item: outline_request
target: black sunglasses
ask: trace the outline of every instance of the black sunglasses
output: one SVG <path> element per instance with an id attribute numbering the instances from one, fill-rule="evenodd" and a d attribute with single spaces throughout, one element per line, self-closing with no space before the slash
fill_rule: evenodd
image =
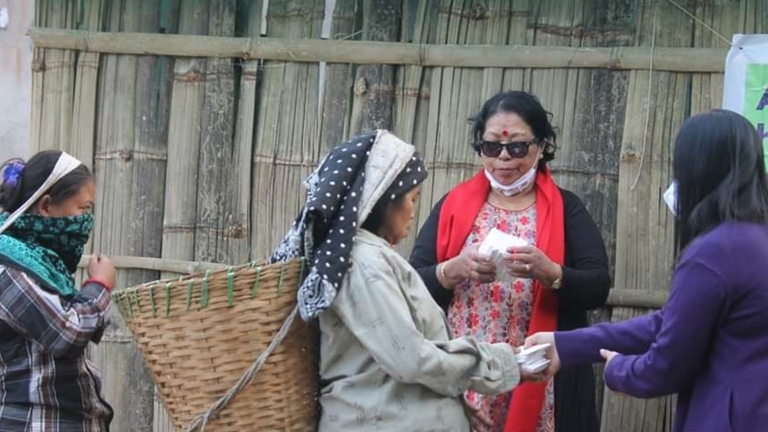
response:
<path id="1" fill-rule="evenodd" d="M 526 142 L 514 142 L 502 144 L 500 141 L 490 141 L 478 140 L 477 147 L 478 151 L 487 157 L 491 157 L 494 158 L 499 156 L 504 148 L 506 149 L 508 154 L 513 158 L 523 158 L 527 156 L 530 145 L 536 145 L 540 142 L 536 139 Z"/>

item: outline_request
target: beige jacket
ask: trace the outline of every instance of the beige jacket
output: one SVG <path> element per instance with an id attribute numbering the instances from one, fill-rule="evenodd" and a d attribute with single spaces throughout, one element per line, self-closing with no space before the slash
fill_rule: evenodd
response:
<path id="1" fill-rule="evenodd" d="M 521 380 L 512 348 L 506 344 L 486 344 L 467 337 L 450 340 L 444 313 L 434 301 L 415 270 L 382 239 L 359 228 L 351 256 L 352 266 L 330 309 L 320 315 L 321 341 L 321 396 L 322 414 L 318 432 L 377 431 L 420 432 L 466 432 L 471 429 L 459 397 L 468 389 L 487 394 L 495 394 L 509 391 Z"/>

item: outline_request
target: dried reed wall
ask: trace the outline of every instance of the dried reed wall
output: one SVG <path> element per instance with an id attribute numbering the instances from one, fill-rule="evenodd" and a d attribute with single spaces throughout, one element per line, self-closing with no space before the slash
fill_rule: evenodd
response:
<path id="1" fill-rule="evenodd" d="M 266 257 L 293 220 L 304 198 L 301 182 L 326 150 L 358 131 L 386 127 L 417 146 L 427 160 L 431 174 L 425 186 L 416 223 L 422 223 L 435 200 L 478 168 L 478 159 L 469 148 L 469 118 L 491 94 L 508 89 L 528 90 L 539 96 L 559 131 L 557 159 L 551 165 L 559 184 L 580 196 L 597 222 L 608 247 L 615 281 L 614 308 L 596 312 L 595 320 L 620 320 L 646 313 L 663 300 L 669 285 L 672 221 L 660 198 L 670 176 L 670 150 L 676 128 L 690 115 L 721 105 L 725 40 L 735 33 L 765 32 L 768 25 L 768 0 L 337 0 L 331 12 L 323 0 L 269 0 L 265 19 L 263 1 L 229 0 L 38 0 L 34 32 L 32 150 L 59 148 L 73 153 L 95 169 L 98 184 L 95 233 L 90 250 L 105 254 L 235 264 Z M 172 431 L 129 334 L 118 318 L 94 354 L 105 373 L 106 395 L 118 412 L 113 431 Z M 669 430 L 674 409 L 673 398 L 642 401 L 606 393 L 602 406 L 602 431 L 660 432 Z M 129 285 L 161 277 L 157 267 L 132 264 L 120 272 L 120 283 Z M 143 39 L 135 34 L 216 36 L 220 38 Z M 300 44 L 323 38 L 340 41 L 336 44 Z M 406 45 L 365 44 L 359 41 L 410 43 Z M 401 248 L 405 254 L 413 242 L 412 235 Z"/>

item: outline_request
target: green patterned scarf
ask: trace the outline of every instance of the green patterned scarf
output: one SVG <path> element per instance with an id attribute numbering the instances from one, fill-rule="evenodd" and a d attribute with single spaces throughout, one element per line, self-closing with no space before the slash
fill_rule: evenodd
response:
<path id="1" fill-rule="evenodd" d="M 93 216 L 89 213 L 78 216 L 54 218 L 31 214 L 22 214 L 0 237 L 0 260 L 19 267 L 40 281 L 48 288 L 53 289 L 66 298 L 77 294 L 73 277 L 83 253 L 84 246 L 87 242 L 93 227 Z M 7 219 L 8 214 L 1 214 L 0 225 Z"/>

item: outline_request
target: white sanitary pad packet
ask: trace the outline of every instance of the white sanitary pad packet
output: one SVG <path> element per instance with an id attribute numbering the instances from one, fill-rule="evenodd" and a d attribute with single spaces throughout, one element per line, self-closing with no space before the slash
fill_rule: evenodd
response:
<path id="1" fill-rule="evenodd" d="M 487 235 L 478 250 L 478 253 L 491 257 L 497 269 L 497 280 L 506 283 L 513 283 L 515 278 L 510 275 L 504 262 L 503 258 L 506 253 L 508 248 L 515 247 L 527 246 L 528 242 L 524 239 L 510 234 L 505 233 L 495 228 L 493 228 Z"/>
<path id="2" fill-rule="evenodd" d="M 536 345 L 528 348 L 520 347 L 516 355 L 517 362 L 523 370 L 529 373 L 537 373 L 542 371 L 547 368 L 551 361 L 545 357 L 546 352 L 550 345 L 549 343 Z"/>

